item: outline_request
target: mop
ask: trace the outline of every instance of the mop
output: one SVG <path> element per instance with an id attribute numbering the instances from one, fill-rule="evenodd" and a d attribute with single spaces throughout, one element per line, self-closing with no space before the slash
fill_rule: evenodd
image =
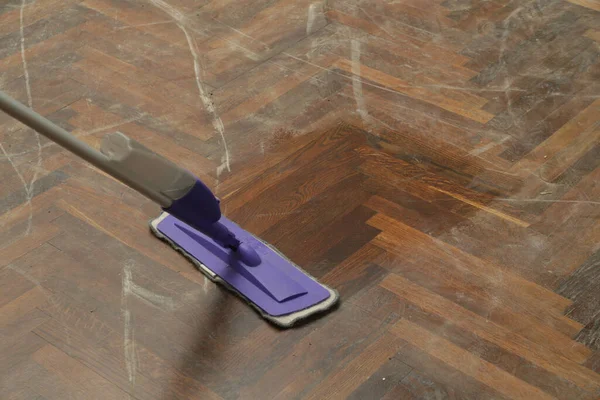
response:
<path id="1" fill-rule="evenodd" d="M 160 205 L 163 212 L 149 223 L 152 233 L 188 258 L 206 277 L 230 290 L 251 305 L 263 318 L 280 327 L 287 328 L 306 318 L 330 310 L 337 302 L 339 297 L 336 291 L 322 284 L 288 259 L 274 247 L 240 227 L 221 213 L 219 200 L 203 182 L 192 174 L 120 132 L 115 132 L 104 137 L 99 151 L 78 139 L 62 128 L 0 91 L 0 109 L 6 113 Z"/>

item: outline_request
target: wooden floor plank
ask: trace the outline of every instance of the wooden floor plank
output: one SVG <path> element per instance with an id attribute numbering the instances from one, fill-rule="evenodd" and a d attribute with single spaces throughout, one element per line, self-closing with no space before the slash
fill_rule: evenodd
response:
<path id="1" fill-rule="evenodd" d="M 439 240 L 428 236 L 404 225 L 393 219 L 377 214 L 368 223 L 384 232 L 377 239 L 378 244 L 390 251 L 399 250 L 388 244 L 393 243 L 395 238 L 406 237 L 414 246 L 424 242 L 428 243 L 427 250 L 433 255 L 437 253 L 444 258 L 450 253 L 454 259 L 459 261 L 450 261 L 449 264 L 461 270 L 469 270 L 476 275 L 480 275 L 484 270 L 488 271 L 481 276 L 486 282 L 487 287 L 500 285 L 510 292 L 512 296 L 530 298 L 529 302 L 535 307 L 537 301 L 545 303 L 545 310 L 554 309 L 561 314 L 571 302 L 551 291 L 532 284 L 517 274 L 506 272 L 490 263 L 450 246 Z M 495 281 L 492 277 L 497 275 L 503 277 Z"/>
<path id="2" fill-rule="evenodd" d="M 425 330 L 410 322 L 403 319 L 393 326 L 391 332 L 422 350 L 460 370 L 466 374 L 491 387 L 510 398 L 517 399 L 552 399 L 553 397 L 545 394 L 540 390 L 530 386 L 518 380 L 511 375 L 479 359 L 471 354 L 455 346 L 443 339 L 433 336 Z"/>
<path id="3" fill-rule="evenodd" d="M 50 372 L 54 374 L 67 386 L 71 387 L 73 391 L 82 394 L 86 392 L 99 398 L 107 398 L 124 399 L 129 397 L 126 393 L 120 390 L 110 382 L 101 377 L 85 367 L 81 364 L 53 346 L 47 345 L 36 352 L 33 356 L 34 360 Z"/>
<path id="4" fill-rule="evenodd" d="M 306 397 L 308 399 L 316 399 L 329 398 L 333 396 L 346 397 L 356 389 L 361 384 L 363 379 L 372 375 L 380 365 L 397 353 L 402 346 L 403 342 L 386 334 L 365 349 L 363 353 L 355 359 L 350 362 L 344 369 L 329 379 L 309 393 Z"/>
<path id="5" fill-rule="evenodd" d="M 357 304 L 381 318 L 389 318 L 393 315 L 419 325 L 471 353 L 501 369 L 557 398 L 584 399 L 594 399 L 593 393 L 580 389 L 575 385 L 545 370 L 540 368 L 516 354 L 507 351 L 467 330 L 464 330 L 440 317 L 425 311 L 398 298 L 380 286 L 374 286 L 351 300 L 354 304 Z M 412 351 L 410 345 L 406 345 L 407 352 L 401 351 L 402 355 L 410 359 L 420 353 Z"/>
<path id="6" fill-rule="evenodd" d="M 434 295 L 396 275 L 392 274 L 380 284 L 404 300 L 409 301 L 429 312 L 434 313 L 461 325 L 487 340 L 497 344 L 509 351 L 518 353 L 538 365 L 568 380 L 589 391 L 597 391 L 600 386 L 600 377 L 596 374 L 561 356 L 541 348 L 536 348 L 533 343 L 517 335 L 505 331 L 498 326 L 457 307 L 452 306 L 453 303 L 442 300 L 439 296 Z M 418 292 L 420 298 L 415 297 Z M 407 296 L 410 291 L 411 295 Z"/>

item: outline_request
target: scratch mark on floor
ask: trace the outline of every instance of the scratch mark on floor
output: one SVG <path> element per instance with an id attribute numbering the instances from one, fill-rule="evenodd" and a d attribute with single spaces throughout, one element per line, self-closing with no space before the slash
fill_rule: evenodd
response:
<path id="1" fill-rule="evenodd" d="M 204 279 L 202 287 L 203 291 L 205 294 L 208 293 L 209 287 L 209 279 L 205 276 L 204 275 Z"/>
<path id="2" fill-rule="evenodd" d="M 358 7 L 358 9 L 364 13 L 370 21 L 374 23 L 376 27 L 377 27 L 393 39 L 396 37 L 393 35 L 383 27 L 383 24 L 377 23 L 372 16 L 363 9 L 364 8 Z"/>
<path id="3" fill-rule="evenodd" d="M 360 66 L 360 57 L 361 53 L 360 46 L 361 45 L 360 41 L 353 39 L 351 42 L 351 58 L 352 63 L 351 68 L 353 76 L 352 77 L 353 94 L 357 105 L 357 111 L 365 123 L 369 116 L 369 115 L 366 109 L 366 105 L 363 94 L 362 85 L 362 81 L 360 78 L 361 69 Z"/>
<path id="4" fill-rule="evenodd" d="M 496 201 L 517 202 L 529 202 L 552 203 L 575 204 L 583 204 L 600 205 L 600 201 L 582 200 L 562 200 L 528 199 L 519 199 L 499 198 L 495 198 L 492 200 Z"/>
<path id="5" fill-rule="evenodd" d="M 512 137 L 507 135 L 507 136 L 498 141 L 493 141 L 481 147 L 477 148 L 474 149 L 469 152 L 470 155 L 475 156 L 480 156 L 481 154 L 486 152 L 497 146 L 502 144 L 509 140 Z M 499 172 L 507 174 L 507 172 L 503 171 L 497 171 Z M 512 175 L 516 176 L 517 175 L 511 174 L 508 175 Z"/>
<path id="6" fill-rule="evenodd" d="M 315 19 L 319 10 L 316 8 L 321 4 L 317 3 L 313 3 L 309 5 L 307 15 L 306 35 L 309 35 L 313 33 L 313 30 Z"/>
<path id="7" fill-rule="evenodd" d="M 124 323 L 123 347 L 125 363 L 129 381 L 132 386 L 135 386 L 135 382 L 137 367 L 137 359 L 136 355 L 134 330 L 131 313 L 128 306 L 128 297 L 132 292 L 132 274 L 131 270 L 132 264 L 131 262 L 127 262 L 124 267 L 123 271 L 122 284 L 121 311 Z"/>
<path id="8" fill-rule="evenodd" d="M 21 55 L 28 103 L 28 106 L 33 109 L 33 105 L 32 96 L 29 73 L 25 53 L 24 19 L 24 11 L 26 3 L 26 0 L 22 0 L 20 11 L 20 37 Z M 34 131 L 37 144 L 37 168 L 34 169 L 34 173 L 29 184 L 29 189 L 27 193 L 29 203 L 31 204 L 31 199 L 33 196 L 33 188 L 38 175 L 38 171 L 41 170 L 42 158 L 42 148 L 39 134 Z M 28 231 L 30 228 L 30 224 L 28 224 Z"/>
<path id="9" fill-rule="evenodd" d="M 158 308 L 163 309 L 170 311 L 176 309 L 175 304 L 172 298 L 167 296 L 160 295 L 138 285 L 135 282 L 129 281 L 130 293 L 134 295 L 144 301 Z"/>
<path id="10" fill-rule="evenodd" d="M 8 268 L 16 272 L 33 284 L 39 287 L 42 287 L 41 282 L 34 277 L 29 273 L 23 269 L 12 264 L 8 264 L 7 267 Z"/>
<path id="11" fill-rule="evenodd" d="M 579 204 L 600 205 L 600 201 L 584 200 L 562 200 L 540 199 L 523 199 L 513 198 L 515 199 L 507 198 L 492 198 L 493 201 L 516 202 L 527 202 L 536 203 L 534 202 L 543 203 L 551 203 L 574 204 Z M 455 201 L 454 199 L 433 199 L 432 202 L 440 202 Z M 410 200 L 409 202 L 418 202 Z"/>
<path id="12" fill-rule="evenodd" d="M 218 194 L 218 192 L 220 184 L 220 177 L 225 168 L 227 168 L 227 165 L 225 156 L 223 155 L 221 162 L 222 162 L 221 165 L 217 166 L 216 169 L 216 176 L 215 189 L 215 193 Z"/>
<path id="13" fill-rule="evenodd" d="M 255 217 L 265 217 L 284 216 L 296 214 L 298 214 L 302 211 L 290 211 L 290 212 L 270 213 L 268 213 L 256 214 Z"/>
<path id="14" fill-rule="evenodd" d="M 83 133 L 79 135 L 74 135 L 78 138 L 83 138 L 94 134 L 113 129 L 126 124 L 138 121 L 139 120 L 146 116 L 146 114 L 143 114 L 136 117 L 133 117 L 116 123 L 103 126 Z M 5 158 L 9 158 L 21 156 L 31 153 L 36 150 L 27 151 L 16 153 L 7 153 L 5 152 L 3 157 L 0 157 L 0 159 Z M 53 142 L 49 142 L 41 146 L 42 149 L 57 145 Z"/>
<path id="15" fill-rule="evenodd" d="M 259 43 L 263 45 L 267 48 L 268 48 L 268 46 L 262 42 L 245 33 L 244 32 L 233 27 L 224 22 L 213 17 L 211 17 L 211 21 L 212 20 L 223 25 L 227 27 L 233 31 L 251 40 Z M 227 39 L 222 38 L 225 40 Z"/>
<path id="16" fill-rule="evenodd" d="M 470 155 L 477 156 L 491 149 L 497 145 L 499 143 L 493 142 L 491 142 L 487 144 L 478 148 L 476 148 L 469 152 Z"/>
<path id="17" fill-rule="evenodd" d="M 169 20 L 167 21 L 161 21 L 149 23 L 134 25 L 125 26 L 114 29 L 117 31 L 120 30 L 136 28 L 143 27 L 158 25 L 174 23 L 174 21 L 173 20 Z"/>
<path id="18" fill-rule="evenodd" d="M 28 186 L 25 180 L 12 159 L 15 155 L 16 154 L 11 154 L 7 153 L 1 142 L 0 144 L 0 150 L 1 150 L 3 154 L 5 159 L 7 159 L 17 174 L 24 187 L 27 194 L 28 196 Z M 29 225 L 27 229 L 27 235 L 29 232 L 31 227 L 29 223 Z M 32 210 L 30 210 L 30 211 L 30 219 L 32 216 L 31 214 Z M 29 206 L 31 209 L 31 204 L 29 200 Z M 26 152 L 22 154 L 25 154 L 29 152 Z M 21 153 L 17 153 L 18 156 Z"/>
<path id="19" fill-rule="evenodd" d="M 42 160 L 41 155 L 42 149 L 38 132 L 34 132 L 36 136 L 38 157 L 37 164 L 37 168 L 34 169 L 34 174 L 28 185 L 23 176 L 12 159 L 11 155 L 6 150 L 0 142 L 0 149 L 5 157 L 9 162 L 16 173 L 23 186 L 26 193 L 26 203 L 29 209 L 29 213 L 27 225 L 24 235 L 26 236 L 30 234 L 32 225 L 33 212 L 32 201 L 34 184 L 37 178 L 38 171 L 41 169 L 41 164 Z M 25 54 L 24 29 L 24 16 L 25 0 L 22 0 L 20 8 L 20 37 L 21 57 L 23 66 L 26 92 L 27 94 L 28 106 L 32 109 L 32 99 L 30 81 Z"/>
<path id="20" fill-rule="evenodd" d="M 224 150 L 224 155 L 226 167 L 230 172 L 230 155 L 224 133 L 224 125 L 213 103 L 207 94 L 201 80 L 203 73 L 200 67 L 200 62 L 197 49 L 197 45 L 194 39 L 189 33 L 185 25 L 185 16 L 179 11 L 162 0 L 149 0 L 153 5 L 169 15 L 176 23 L 178 27 L 184 34 L 186 38 L 190 52 L 192 56 L 194 65 L 195 79 L 200 98 L 204 106 L 213 116 L 213 126 L 220 135 Z"/>
<path id="21" fill-rule="evenodd" d="M 26 61 L 25 50 L 24 24 L 24 9 L 26 4 L 25 0 L 22 0 L 20 11 L 20 35 L 21 57 L 23 66 L 25 82 L 27 96 L 29 108 L 32 106 L 32 97 L 30 83 L 30 79 Z"/>
<path id="22" fill-rule="evenodd" d="M 88 131 L 80 135 L 77 136 L 80 138 L 85 137 L 98 133 L 119 127 L 120 126 L 130 123 L 135 122 L 145 117 L 146 115 L 145 113 L 134 117 L 132 117 L 113 124 L 111 124 L 96 128 L 90 131 Z"/>
<path id="23" fill-rule="evenodd" d="M 199 63 L 199 59 L 196 48 L 196 44 L 183 25 L 179 24 L 178 25 L 185 35 L 194 60 L 194 64 L 195 78 L 200 97 L 205 107 L 213 116 L 213 126 L 220 135 L 224 149 L 224 153 L 225 163 L 228 171 L 231 171 L 230 164 L 230 155 L 224 133 L 224 125 L 220 117 L 217 113 L 214 105 L 207 95 L 205 90 L 201 82 L 201 71 Z"/>
<path id="24" fill-rule="evenodd" d="M 377 13 L 370 13 L 379 17 L 385 20 L 392 21 L 397 24 L 409 28 L 409 29 L 418 31 L 424 34 L 429 37 L 434 38 L 436 35 L 433 33 L 424 29 L 415 26 L 391 17 L 388 15 L 384 15 Z M 356 4 L 347 3 L 345 4 L 356 11 L 362 12 L 367 15 L 366 11 L 361 7 Z M 373 22 L 374 22 L 377 27 L 382 27 L 372 19 L 370 15 L 368 15 Z M 417 46 L 409 43 L 411 46 L 416 48 Z"/>
<path id="25" fill-rule="evenodd" d="M 123 269 L 122 288 L 121 309 L 124 325 L 123 345 L 125 362 L 129 381 L 135 387 L 135 380 L 138 363 L 136 351 L 135 335 L 132 320 L 132 315 L 129 309 L 128 304 L 129 296 L 134 296 L 139 299 L 150 305 L 166 311 L 173 311 L 176 307 L 173 298 L 155 293 L 135 283 L 132 277 L 132 268 L 134 264 L 131 260 L 126 262 Z"/>
<path id="26" fill-rule="evenodd" d="M 220 176 L 225 168 L 227 168 L 227 166 L 226 159 L 222 159 L 222 164 L 218 166 L 217 165 L 216 172 L 217 177 L 221 177 Z"/>
<path id="27" fill-rule="evenodd" d="M 36 278 L 33 276 L 26 270 L 13 264 L 8 264 L 6 267 L 16 272 L 33 284 L 41 289 L 42 291 L 48 299 L 48 300 L 52 305 L 57 306 L 57 302 L 55 298 L 49 290 L 43 287 L 42 283 Z"/>
<path id="28" fill-rule="evenodd" d="M 260 54 L 240 44 L 236 41 L 223 37 L 218 38 L 229 44 L 231 49 L 239 49 L 244 52 L 247 57 L 254 61 L 262 61 L 264 57 Z M 239 30 L 225 23 L 214 18 L 211 18 L 212 20 L 225 26 L 242 36 L 248 38 L 253 41 L 264 45 L 263 43 L 250 36 Z M 265 50 L 270 50 L 267 46 Z"/>
<path id="29" fill-rule="evenodd" d="M 511 20 L 521 12 L 522 7 L 518 7 L 503 21 L 503 31 L 500 43 L 500 50 L 497 63 L 502 66 L 503 70 L 507 72 L 507 76 L 503 79 L 504 83 L 504 94 L 506 101 L 506 110 L 511 118 L 511 126 L 515 124 L 520 125 L 520 118 L 515 113 L 513 109 L 512 99 L 510 95 L 513 82 L 513 79 L 510 79 L 508 75 L 508 71 L 504 56 L 507 50 L 507 39 L 510 33 L 509 27 Z"/>

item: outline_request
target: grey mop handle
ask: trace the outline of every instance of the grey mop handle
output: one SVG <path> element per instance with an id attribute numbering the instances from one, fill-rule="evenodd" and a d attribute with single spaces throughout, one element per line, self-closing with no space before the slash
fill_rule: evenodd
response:
<path id="1" fill-rule="evenodd" d="M 142 194 L 163 207 L 167 208 L 172 204 L 172 199 L 155 190 L 149 185 L 142 180 L 134 177 L 122 172 L 118 167 L 110 162 L 110 159 L 100 152 L 74 136 L 65 130 L 21 103 L 0 91 L 0 109 L 9 115 L 13 117 L 76 155 Z"/>

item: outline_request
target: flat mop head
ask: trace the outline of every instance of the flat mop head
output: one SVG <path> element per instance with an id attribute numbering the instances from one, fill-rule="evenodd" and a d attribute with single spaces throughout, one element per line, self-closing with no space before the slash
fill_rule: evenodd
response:
<path id="1" fill-rule="evenodd" d="M 239 239 L 253 248 L 260 255 L 261 263 L 255 266 L 249 266 L 240 261 L 233 251 L 222 247 L 209 237 L 166 212 L 150 222 L 151 231 L 159 238 L 165 241 L 191 261 L 206 276 L 214 282 L 222 285 L 239 296 L 259 312 L 262 317 L 280 327 L 287 328 L 309 317 L 329 310 L 337 303 L 339 296 L 336 291 L 320 283 L 314 278 L 301 269 L 272 246 L 254 236 L 223 216 L 219 221 L 225 226 Z"/>

